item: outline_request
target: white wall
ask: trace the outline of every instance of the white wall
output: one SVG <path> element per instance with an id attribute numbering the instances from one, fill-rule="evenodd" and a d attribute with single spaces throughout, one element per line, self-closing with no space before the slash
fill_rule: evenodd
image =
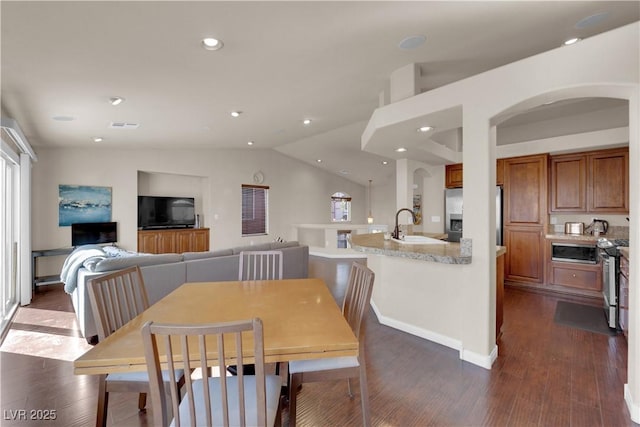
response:
<path id="1" fill-rule="evenodd" d="M 186 196 L 201 194 L 203 226 L 211 228 L 211 249 L 217 249 L 240 245 L 270 241 L 279 236 L 288 241 L 292 223 L 328 223 L 330 215 L 330 196 L 338 190 L 352 195 L 353 223 L 366 223 L 366 191 L 365 187 L 270 150 L 116 150 L 107 148 L 63 149 L 37 148 L 39 160 L 33 167 L 32 227 L 34 248 L 48 248 L 67 247 L 71 244 L 70 227 L 58 227 L 58 184 L 107 186 L 112 188 L 112 220 L 118 222 L 120 245 L 129 250 L 137 250 L 137 196 L 140 191 L 159 191 L 159 186 L 165 186 L 166 191 Z M 241 238 L 241 184 L 253 184 L 253 173 L 259 170 L 266 176 L 263 185 L 269 185 L 269 236 Z M 172 173 L 176 179 L 171 183 Z"/>

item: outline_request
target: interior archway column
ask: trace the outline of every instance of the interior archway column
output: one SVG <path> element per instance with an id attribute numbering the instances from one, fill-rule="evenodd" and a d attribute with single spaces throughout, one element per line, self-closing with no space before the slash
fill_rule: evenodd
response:
<path id="1" fill-rule="evenodd" d="M 489 119 L 483 109 L 465 105 L 463 109 L 463 163 L 464 167 L 463 180 L 463 238 L 472 240 L 472 262 L 467 270 L 468 278 L 465 282 L 460 303 L 463 307 L 461 312 L 466 314 L 461 320 L 462 342 L 464 346 L 462 357 L 466 359 L 465 352 L 469 351 L 478 355 L 489 357 L 492 363 L 498 355 L 495 340 L 495 284 L 496 278 L 495 261 L 496 257 L 495 230 L 495 127 L 491 127 Z"/>

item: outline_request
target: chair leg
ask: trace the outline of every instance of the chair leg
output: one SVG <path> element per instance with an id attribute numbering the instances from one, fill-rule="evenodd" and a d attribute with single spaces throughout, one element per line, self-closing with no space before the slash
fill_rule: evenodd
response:
<path id="1" fill-rule="evenodd" d="M 351 387 L 351 382 L 350 378 L 347 378 L 348 392 L 348 396 L 352 399 L 354 399 L 354 396 Z"/>
<path id="2" fill-rule="evenodd" d="M 365 364 L 361 363 L 360 366 L 360 380 L 359 378 L 360 386 L 361 399 L 363 422 L 363 426 L 367 427 L 371 425 L 369 410 L 369 401 L 367 381 L 366 370 Z"/>
<path id="3" fill-rule="evenodd" d="M 144 411 L 146 406 L 147 396 L 147 394 L 145 393 L 140 393 L 139 396 L 138 407 L 139 411 Z"/>
<path id="4" fill-rule="evenodd" d="M 296 427 L 296 396 L 298 391 L 298 387 L 301 383 L 301 374 L 293 374 L 289 376 L 290 380 L 289 389 L 289 427 Z"/>
<path id="5" fill-rule="evenodd" d="M 99 384 L 98 399 L 96 419 L 96 427 L 105 427 L 107 422 L 108 393 L 106 389 L 106 375 L 99 375 Z"/>

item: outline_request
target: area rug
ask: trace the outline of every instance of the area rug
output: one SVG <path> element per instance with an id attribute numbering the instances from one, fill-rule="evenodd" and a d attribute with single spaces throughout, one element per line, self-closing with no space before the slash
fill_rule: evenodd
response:
<path id="1" fill-rule="evenodd" d="M 603 307 L 585 305 L 562 301 L 558 301 L 554 318 L 555 323 L 566 326 L 580 329 L 596 333 L 608 335 L 615 335 L 616 331 L 608 327 L 606 316 Z"/>

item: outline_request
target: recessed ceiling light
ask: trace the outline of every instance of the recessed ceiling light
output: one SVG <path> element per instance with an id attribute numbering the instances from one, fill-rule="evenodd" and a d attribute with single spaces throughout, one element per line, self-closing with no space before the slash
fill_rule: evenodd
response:
<path id="1" fill-rule="evenodd" d="M 398 48 L 406 50 L 413 49 L 420 47 L 426 40 L 426 36 L 422 35 L 416 35 L 405 38 L 398 44 Z"/>
<path id="2" fill-rule="evenodd" d="M 308 125 L 311 124 L 312 120 L 310 119 L 304 119 L 303 122 L 304 125 Z"/>
<path id="3" fill-rule="evenodd" d="M 254 141 L 249 141 L 248 140 L 247 145 L 251 146 L 254 145 Z"/>
<path id="4" fill-rule="evenodd" d="M 124 101 L 124 98 L 120 97 L 112 97 L 110 98 L 109 99 L 109 103 L 114 106 L 116 106 L 120 104 Z"/>
<path id="5" fill-rule="evenodd" d="M 71 116 L 55 116 L 51 119 L 58 121 L 71 121 L 75 120 L 75 118 Z"/>
<path id="6" fill-rule="evenodd" d="M 102 142 L 103 140 L 103 138 L 101 137 L 93 137 L 92 140 L 93 138 L 93 142 L 98 143 L 98 142 Z"/>
<path id="7" fill-rule="evenodd" d="M 214 51 L 217 50 L 221 49 L 224 45 L 222 41 L 214 38 L 204 38 L 202 41 L 202 45 L 205 49 Z"/>
<path id="8" fill-rule="evenodd" d="M 565 41 L 562 43 L 566 46 L 571 45 L 577 43 L 579 41 L 581 41 L 581 38 L 574 37 L 576 38 L 572 38 Z"/>
<path id="9" fill-rule="evenodd" d="M 406 152 L 407 150 L 406 148 L 402 147 L 395 149 L 396 152 Z"/>
<path id="10" fill-rule="evenodd" d="M 317 163 L 321 163 L 322 161 L 322 159 L 317 159 L 316 161 Z"/>
<path id="11" fill-rule="evenodd" d="M 232 117 L 236 118 L 240 116 L 242 113 L 242 111 L 233 111 L 230 113 Z"/>
<path id="12" fill-rule="evenodd" d="M 434 129 L 432 126 L 423 126 L 419 128 L 416 130 L 419 132 L 426 132 L 430 131 Z"/>
<path id="13" fill-rule="evenodd" d="M 382 165 L 387 165 L 388 163 L 388 161 L 382 161 L 382 163 L 381 161 Z"/>

